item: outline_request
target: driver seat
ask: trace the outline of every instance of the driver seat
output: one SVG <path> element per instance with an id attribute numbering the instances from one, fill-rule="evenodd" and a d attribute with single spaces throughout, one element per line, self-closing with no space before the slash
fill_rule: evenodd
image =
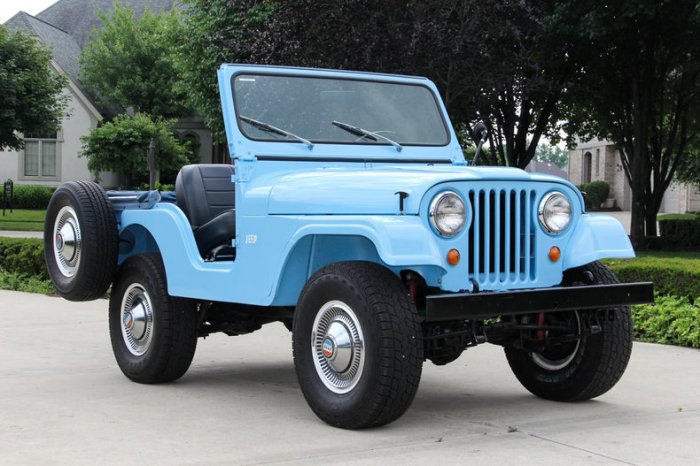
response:
<path id="1" fill-rule="evenodd" d="M 186 214 L 192 228 L 199 251 L 203 258 L 210 259 L 217 257 L 218 250 L 231 246 L 231 242 L 235 237 L 236 226 L 235 219 L 235 188 L 232 178 L 234 171 L 232 165 L 216 164 L 195 164 L 183 166 L 177 176 L 175 185 L 177 206 Z"/>

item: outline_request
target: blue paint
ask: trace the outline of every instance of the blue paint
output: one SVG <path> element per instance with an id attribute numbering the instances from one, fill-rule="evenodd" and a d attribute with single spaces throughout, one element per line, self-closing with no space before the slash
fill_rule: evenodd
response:
<path id="1" fill-rule="evenodd" d="M 582 196 L 574 186 L 560 178 L 529 173 L 513 168 L 467 166 L 441 100 L 437 100 L 450 130 L 450 144 L 436 147 L 405 146 L 401 152 L 389 145 L 315 144 L 313 149 L 291 140 L 255 141 L 245 138 L 237 126 L 230 79 L 237 73 L 271 73 L 384 81 L 425 86 L 437 95 L 435 85 L 424 78 L 335 71 L 237 65 L 222 65 L 218 75 L 227 136 L 235 165 L 236 213 L 236 260 L 227 262 L 205 262 L 199 254 L 188 219 L 172 200 L 158 202 L 149 209 L 124 209 L 117 212 L 121 237 L 120 263 L 132 254 L 160 251 L 166 268 L 169 294 L 197 299 L 263 305 L 294 306 L 305 283 L 312 274 L 327 264 L 347 260 L 364 260 L 380 263 L 397 274 L 408 269 L 420 274 L 430 286 L 446 291 L 472 291 L 474 280 L 481 290 L 505 290 L 557 286 L 564 270 L 607 257 L 634 257 L 634 252 L 620 223 L 608 216 L 585 214 Z M 428 212 L 431 199 L 447 189 L 461 196 L 467 208 L 467 226 L 453 238 L 442 238 L 430 224 Z M 543 231 L 536 214 L 541 198 L 555 189 L 569 197 L 572 207 L 572 225 L 559 235 Z M 453 267 L 447 263 L 447 252 L 454 247 L 460 251 L 461 261 Z M 552 246 L 560 247 L 562 259 L 553 264 L 546 255 Z M 398 191 L 408 193 L 401 212 Z"/>

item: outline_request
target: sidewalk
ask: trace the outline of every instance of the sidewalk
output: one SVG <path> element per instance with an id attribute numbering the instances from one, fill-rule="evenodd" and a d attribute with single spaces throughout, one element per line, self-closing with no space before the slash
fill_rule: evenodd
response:
<path id="1" fill-rule="evenodd" d="M 43 238 L 43 232 L 23 231 L 18 231 L 0 230 L 0 237 L 19 238 Z"/>

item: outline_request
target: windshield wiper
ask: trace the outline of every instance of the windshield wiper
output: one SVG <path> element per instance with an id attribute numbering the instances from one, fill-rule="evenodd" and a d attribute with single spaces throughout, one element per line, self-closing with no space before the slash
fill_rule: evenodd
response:
<path id="1" fill-rule="evenodd" d="M 392 145 L 396 148 L 397 152 L 401 152 L 403 148 L 400 144 L 378 133 L 366 130 L 362 128 L 338 121 L 333 120 L 332 124 L 348 132 L 357 136 L 370 137 L 377 141 L 380 139 L 385 141 Z"/>
<path id="2" fill-rule="evenodd" d="M 246 116 L 240 115 L 239 116 L 240 119 L 254 127 L 267 132 L 276 134 L 288 137 L 296 140 L 307 145 L 308 149 L 313 149 L 314 145 L 311 141 L 292 133 L 276 127 L 268 123 L 262 122 Z"/>

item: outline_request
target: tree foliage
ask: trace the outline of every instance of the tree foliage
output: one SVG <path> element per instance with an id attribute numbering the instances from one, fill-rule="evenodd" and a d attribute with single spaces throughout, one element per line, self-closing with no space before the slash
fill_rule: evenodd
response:
<path id="1" fill-rule="evenodd" d="M 146 8 L 140 18 L 135 18 L 134 10 L 116 1 L 110 14 L 103 12 L 97 13 L 104 24 L 92 32 L 90 40 L 80 55 L 81 82 L 102 104 L 124 108 L 133 107 L 138 111 L 167 118 L 183 116 L 189 111 L 184 105 L 184 94 L 176 88 L 177 77 L 173 62 L 173 57 L 182 17 L 175 7 L 172 11 L 155 13 Z"/>
<path id="2" fill-rule="evenodd" d="M 558 145 L 552 145 L 542 141 L 537 147 L 535 153 L 535 159 L 539 162 L 551 163 L 562 169 L 565 168 L 568 162 L 568 150 Z"/>
<path id="3" fill-rule="evenodd" d="M 223 140 L 224 130 L 216 71 L 222 63 L 241 63 L 250 62 L 250 49 L 254 36 L 264 30 L 265 21 L 271 9 L 272 2 L 251 0 L 183 0 L 187 20 L 180 30 L 179 46 L 175 50 L 174 58 L 180 78 L 179 90 L 187 95 L 189 102 L 213 132 L 215 139 Z"/>
<path id="4" fill-rule="evenodd" d="M 592 2 L 582 19 L 581 26 L 587 56 L 575 87 L 577 109 L 570 123 L 570 131 L 587 136 L 595 136 L 613 141 L 621 151 L 622 166 L 632 189 L 632 205 L 631 236 L 635 244 L 642 244 L 645 235 L 656 235 L 656 216 L 665 192 L 684 157 L 699 142 L 700 132 L 700 43 L 700 11 L 698 0 L 659 1 L 655 0 L 621 0 L 613 3 Z"/>
<path id="5" fill-rule="evenodd" d="M 185 143 L 181 142 L 172 131 L 173 120 L 166 120 L 162 118 L 153 119 L 149 115 L 138 113 L 134 117 L 123 114 L 96 128 L 88 135 L 81 138 L 83 145 L 81 156 L 87 158 L 89 170 L 96 174 L 102 171 L 113 171 L 121 174 L 125 177 L 127 186 L 132 187 L 148 181 L 149 175 L 147 155 L 151 139 L 155 142 L 157 165 L 165 182 L 171 183 L 183 165 L 196 162 L 196 156 Z"/>
<path id="6" fill-rule="evenodd" d="M 479 118 L 492 119 L 494 126 L 491 139 L 492 154 L 484 161 L 523 167 L 530 162 L 541 135 L 557 141 L 562 110 L 556 105 L 574 68 L 567 57 L 574 57 L 572 42 L 561 39 L 573 23 L 574 9 L 561 6 L 559 2 L 541 0 L 530 2 L 511 0 L 382 0 L 186 0 L 188 21 L 184 31 L 189 43 L 180 49 L 178 61 L 189 97 L 210 126 L 221 128 L 218 91 L 212 70 L 223 62 L 246 62 L 424 75 L 436 81 L 455 126 L 469 125 Z"/>
<path id="7" fill-rule="evenodd" d="M 11 31 L 1 24 L 0 27 L 0 150 L 22 148 L 22 141 L 19 133 L 32 133 L 37 134 L 57 131 L 68 100 L 62 92 L 67 82 L 66 78 L 51 69 L 51 54 L 42 48 L 34 38 L 18 31 Z"/>

